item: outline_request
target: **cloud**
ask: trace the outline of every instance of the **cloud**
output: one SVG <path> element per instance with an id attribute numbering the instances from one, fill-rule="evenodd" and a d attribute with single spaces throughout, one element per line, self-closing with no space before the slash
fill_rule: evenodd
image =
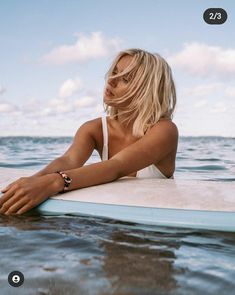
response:
<path id="1" fill-rule="evenodd" d="M 33 98 L 29 99 L 25 99 L 26 102 L 22 107 L 23 112 L 28 115 L 34 116 L 34 113 L 39 111 L 42 107 L 42 102 L 40 100 Z"/>
<path id="2" fill-rule="evenodd" d="M 231 97 L 235 97 L 235 87 L 229 86 L 231 87 L 227 87 L 225 90 L 225 94 Z"/>
<path id="3" fill-rule="evenodd" d="M 47 106 L 43 108 L 40 112 L 40 116 L 44 117 L 49 116 L 51 116 L 59 114 L 63 114 L 73 112 L 73 109 L 71 105 L 65 104 L 60 104 L 58 105 L 53 107 Z"/>
<path id="4" fill-rule="evenodd" d="M 80 98 L 74 102 L 74 106 L 80 108 L 88 107 L 92 107 L 94 106 L 95 98 L 90 96 L 85 96 Z"/>
<path id="5" fill-rule="evenodd" d="M 208 101 L 206 100 L 200 100 L 198 101 L 194 104 L 195 109 L 196 108 L 201 108 L 207 105 L 208 103 Z"/>
<path id="6" fill-rule="evenodd" d="M 71 96 L 75 93 L 81 90 L 82 86 L 82 82 L 81 82 L 80 78 L 77 78 L 73 79 L 67 79 L 62 85 L 59 90 L 59 97 L 63 98 L 67 98 Z"/>
<path id="7" fill-rule="evenodd" d="M 60 114 L 74 113 L 74 108 L 71 103 L 68 103 L 68 101 L 60 98 L 56 98 L 48 101 L 48 103 L 40 110 L 39 115 L 43 117 L 52 116 Z"/>
<path id="8" fill-rule="evenodd" d="M 168 61 L 170 65 L 177 67 L 183 70 L 192 75 L 195 75 L 203 77 L 229 78 L 235 77 L 235 49 L 225 49 L 221 47 L 217 46 L 210 46 L 206 44 L 196 42 L 183 44 L 185 45 L 182 51 L 172 55 L 168 57 Z"/>
<path id="9" fill-rule="evenodd" d="M 212 84 L 201 85 L 197 85 L 197 86 L 184 89 L 184 95 L 199 97 L 203 96 L 207 96 L 213 93 L 218 91 L 219 87 L 220 89 L 222 85 L 222 83 L 210 83 Z"/>
<path id="10" fill-rule="evenodd" d="M 0 95 L 1 95 L 6 92 L 6 88 L 1 85 L 0 86 Z"/>
<path id="11" fill-rule="evenodd" d="M 109 39 L 103 36 L 102 32 L 93 32 L 90 36 L 86 36 L 83 34 L 78 34 L 78 39 L 76 43 L 71 45 L 62 45 L 57 47 L 53 49 L 47 54 L 42 57 L 42 62 L 47 64 L 62 65 L 73 63 L 82 63 L 92 59 L 100 58 L 105 57 L 114 52 L 118 50 L 122 39 L 116 38 Z"/>
<path id="12" fill-rule="evenodd" d="M 219 102 L 217 103 L 216 103 L 212 109 L 211 108 L 210 113 L 223 113 L 227 111 L 227 107 L 224 102 Z"/>
<path id="13" fill-rule="evenodd" d="M 48 106 L 51 107 L 55 107 L 60 106 L 65 104 L 65 101 L 62 99 L 54 98 L 56 99 L 52 99 L 48 102 Z"/>
<path id="14" fill-rule="evenodd" d="M 89 107 L 93 108 L 94 107 L 96 103 L 96 99 L 93 97 L 89 96 L 85 96 L 75 100 L 75 102 L 72 98 L 68 104 L 68 101 L 60 98 L 51 99 L 39 112 L 39 115 L 44 117 L 49 116 L 51 116 L 61 114 L 65 114 L 69 113 L 71 114 L 77 111 L 82 108 Z"/>
<path id="15" fill-rule="evenodd" d="M 11 104 L 7 103 L 3 103 L 5 102 L 1 103 L 0 104 L 0 113 L 10 113 L 15 112 L 19 109 L 17 107 Z"/>

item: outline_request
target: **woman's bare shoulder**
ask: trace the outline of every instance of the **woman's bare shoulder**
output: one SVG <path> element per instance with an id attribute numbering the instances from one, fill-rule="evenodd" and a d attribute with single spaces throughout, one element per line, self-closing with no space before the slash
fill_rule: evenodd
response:
<path id="1" fill-rule="evenodd" d="M 91 120 L 86 121 L 83 125 L 85 125 L 88 129 L 93 130 L 94 130 L 100 125 L 101 127 L 101 117 L 97 117 L 99 118 L 95 118 Z"/>
<path id="2" fill-rule="evenodd" d="M 85 125 L 87 129 L 88 132 L 92 135 L 95 140 L 97 139 L 97 136 L 99 136 L 99 133 L 102 132 L 102 126 L 101 117 L 96 117 L 98 118 L 95 118 L 91 120 L 86 121 L 83 125 Z"/>
<path id="3" fill-rule="evenodd" d="M 178 136 L 178 130 L 177 126 L 172 120 L 168 119 L 160 119 L 159 121 L 152 126 L 149 130 L 156 130 L 156 131 L 165 133 L 166 132 L 170 132 L 172 134 L 176 134 L 174 135 Z"/>
<path id="4" fill-rule="evenodd" d="M 168 119 L 166 120 L 162 119 L 164 120 L 160 120 L 157 124 L 163 128 L 170 128 L 176 132 L 178 132 L 178 130 L 177 126 L 173 121 Z"/>

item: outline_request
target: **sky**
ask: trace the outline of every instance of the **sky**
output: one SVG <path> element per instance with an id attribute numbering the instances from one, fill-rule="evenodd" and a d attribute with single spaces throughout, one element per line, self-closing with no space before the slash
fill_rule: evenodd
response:
<path id="1" fill-rule="evenodd" d="M 73 136 L 83 123 L 101 116 L 104 112 L 103 103 L 104 76 L 116 55 L 119 51 L 130 48 L 141 48 L 151 52 L 157 52 L 166 59 L 172 69 L 177 91 L 177 105 L 173 120 L 178 127 L 180 136 L 225 136 L 235 137 L 235 40 L 234 36 L 235 20 L 235 1 L 183 0 L 121 0 L 117 1 L 105 0 L 52 0 L 48 1 L 24 0 L 0 0 L 0 136 Z M 208 8 L 218 8 L 225 9 L 229 17 L 223 25 L 207 25 L 203 19 L 203 12 Z"/>

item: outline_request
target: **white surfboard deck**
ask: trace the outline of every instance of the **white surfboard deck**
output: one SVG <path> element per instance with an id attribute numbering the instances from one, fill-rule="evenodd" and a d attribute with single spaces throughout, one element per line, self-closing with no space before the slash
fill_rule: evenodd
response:
<path id="1" fill-rule="evenodd" d="M 76 190 L 54 196 L 49 199 L 35 209 L 42 214 L 54 214 L 58 215 L 63 214 L 88 215 L 109 218 L 138 223 L 167 226 L 196 228 L 227 231 L 231 231 L 235 232 L 235 182 L 224 182 L 170 179 L 157 179 L 125 177 L 116 181 L 109 183 Z M 19 177 L 32 175 L 36 171 L 16 169 L 0 168 L 0 187 L 2 188 Z"/>

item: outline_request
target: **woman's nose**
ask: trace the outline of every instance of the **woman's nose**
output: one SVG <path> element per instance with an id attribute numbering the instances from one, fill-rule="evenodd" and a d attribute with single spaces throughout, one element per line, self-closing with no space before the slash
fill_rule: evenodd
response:
<path id="1" fill-rule="evenodd" d="M 113 87 L 116 87 L 117 83 L 117 79 L 115 78 L 109 78 L 108 80 L 108 84 Z"/>

